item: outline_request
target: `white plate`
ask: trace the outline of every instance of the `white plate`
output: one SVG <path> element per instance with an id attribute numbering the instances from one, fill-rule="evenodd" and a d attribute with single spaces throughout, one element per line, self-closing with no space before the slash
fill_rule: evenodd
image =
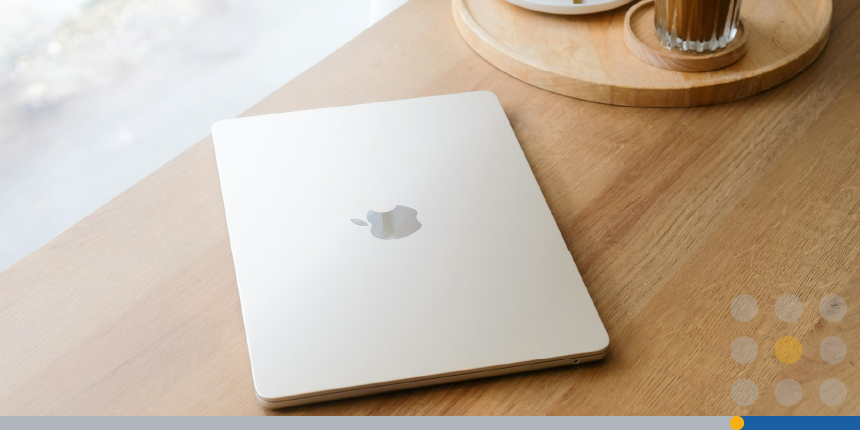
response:
<path id="1" fill-rule="evenodd" d="M 507 0 L 508 2 L 527 9 L 547 13 L 555 14 L 572 15 L 589 14 L 601 12 L 617 8 L 630 3 L 634 0 L 581 0 L 580 3 L 574 4 L 573 0 Z"/>

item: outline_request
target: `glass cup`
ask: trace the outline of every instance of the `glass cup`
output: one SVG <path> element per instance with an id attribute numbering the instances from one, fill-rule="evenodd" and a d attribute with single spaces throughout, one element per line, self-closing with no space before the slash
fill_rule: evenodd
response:
<path id="1" fill-rule="evenodd" d="M 741 4 L 741 0 L 656 0 L 656 7 L 655 24 L 657 35 L 662 45 L 669 49 L 675 48 L 688 52 L 712 52 L 724 48 L 736 36 Z"/>

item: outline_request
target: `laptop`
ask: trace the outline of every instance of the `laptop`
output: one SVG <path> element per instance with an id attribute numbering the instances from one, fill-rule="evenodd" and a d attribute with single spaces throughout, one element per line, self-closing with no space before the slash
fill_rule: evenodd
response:
<path id="1" fill-rule="evenodd" d="M 212 128 L 224 204 L 256 394 L 263 407 L 278 408 L 436 384 L 588 362 L 604 358 L 610 340 L 501 105 L 495 94 L 483 91 L 232 119 L 218 122 Z"/>

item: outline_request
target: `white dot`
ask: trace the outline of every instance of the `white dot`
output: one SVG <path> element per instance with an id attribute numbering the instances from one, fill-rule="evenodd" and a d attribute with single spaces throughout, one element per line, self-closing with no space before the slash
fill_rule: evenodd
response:
<path id="1" fill-rule="evenodd" d="M 845 315 L 847 311 L 847 305 L 844 299 L 838 295 L 832 294 L 823 298 L 819 306 L 819 310 L 822 317 L 826 320 L 832 322 L 836 322 L 842 319 Z"/>
<path id="2" fill-rule="evenodd" d="M 775 397 L 779 403 L 785 406 L 792 406 L 798 403 L 802 397 L 802 387 L 798 381 L 791 379 L 782 379 L 777 385 L 775 389 Z"/>
<path id="3" fill-rule="evenodd" d="M 731 391 L 731 397 L 734 402 L 740 406 L 749 406 L 757 399 L 758 393 L 758 389 L 755 383 L 748 379 L 739 379 L 732 384 Z"/>
<path id="4" fill-rule="evenodd" d="M 847 389 L 843 382 L 837 379 L 828 379 L 821 384 L 819 391 L 820 398 L 827 406 L 837 406 L 843 403 L 847 396 Z"/>
<path id="5" fill-rule="evenodd" d="M 747 364 L 753 361 L 757 357 L 758 349 L 757 343 L 752 338 L 745 336 L 741 336 L 734 340 L 731 346 L 731 355 L 734 360 L 741 364 Z"/>
<path id="6" fill-rule="evenodd" d="M 819 351 L 821 358 L 826 362 L 830 364 L 836 364 L 842 361 L 847 356 L 847 346 L 841 338 L 835 336 L 831 336 L 824 339 L 820 344 Z"/>
<path id="7" fill-rule="evenodd" d="M 785 322 L 790 322 L 794 321 L 800 317 L 803 309 L 802 303 L 795 295 L 787 294 L 780 297 L 777 301 L 775 307 L 775 312 L 779 319 Z"/>
<path id="8" fill-rule="evenodd" d="M 741 322 L 747 322 L 752 320 L 757 315 L 758 307 L 756 300 L 751 296 L 746 294 L 742 294 L 734 298 L 731 304 L 730 309 L 731 313 L 735 319 Z"/>

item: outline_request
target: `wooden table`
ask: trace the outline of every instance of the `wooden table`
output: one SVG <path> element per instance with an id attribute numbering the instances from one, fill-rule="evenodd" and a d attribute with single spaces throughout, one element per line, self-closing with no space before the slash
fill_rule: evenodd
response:
<path id="1" fill-rule="evenodd" d="M 414 0 L 244 113 L 251 115 L 477 90 L 491 90 L 499 96 L 613 341 L 609 358 L 600 363 L 380 395 L 279 411 L 295 414 L 860 414 L 860 95 L 860 1 L 836 0 L 831 43 L 812 68 L 784 85 L 743 101 L 703 108 L 681 109 L 621 108 L 576 100 L 537 89 L 496 70 L 470 50 L 454 28 L 448 0 Z M 255 401 L 211 138 L 205 139 L 0 275 L 0 414 L 265 414 Z M 799 362 L 787 366 L 774 357 L 773 344 L 787 334 L 801 339 L 805 351 Z M 817 311 L 820 298 L 833 292 L 848 302 L 848 315 L 838 323 L 825 322 Z M 848 345 L 848 357 L 839 364 L 826 364 L 818 355 L 818 343 L 827 336 L 840 336 Z M 825 406 L 817 396 L 820 383 L 836 377 L 848 386 L 848 399 L 839 407 Z M 775 316 L 773 303 L 784 293 L 800 297 L 805 308 L 799 320 L 786 324 Z M 776 402 L 773 389 L 782 378 L 795 378 L 803 387 L 803 400 L 791 408 Z M 757 299 L 760 311 L 752 322 L 740 323 L 729 314 L 730 302 L 741 293 Z M 744 334 L 759 343 L 758 359 L 745 366 L 730 357 L 731 341 Z M 732 383 L 746 377 L 758 384 L 759 398 L 749 407 L 738 407 L 729 396 Z"/>

